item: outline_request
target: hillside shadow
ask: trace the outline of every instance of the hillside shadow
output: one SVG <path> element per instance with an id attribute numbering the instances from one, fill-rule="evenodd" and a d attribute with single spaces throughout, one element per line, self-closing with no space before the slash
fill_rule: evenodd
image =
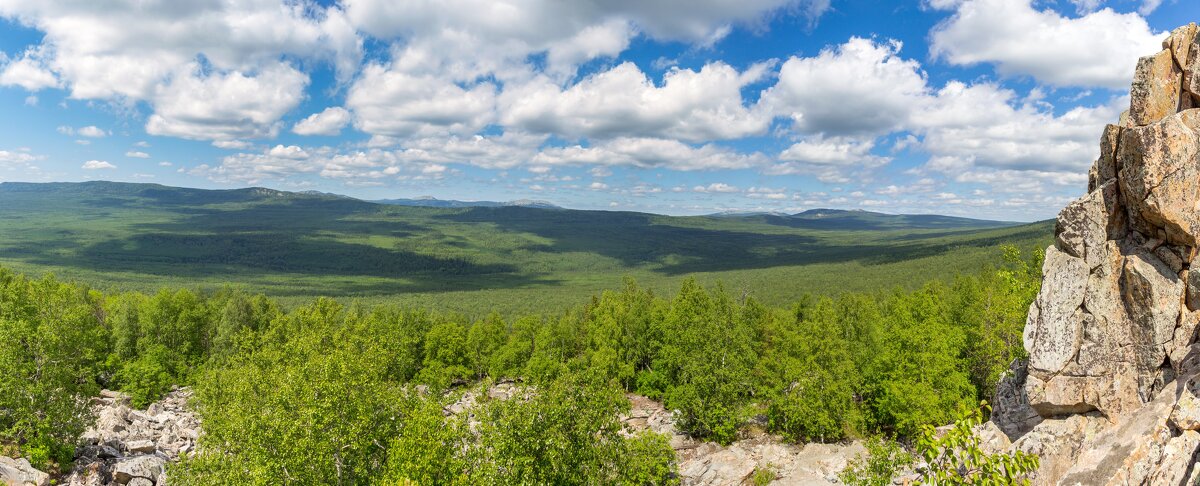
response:
<path id="1" fill-rule="evenodd" d="M 808 235 L 768 234 L 740 231 L 683 227 L 654 223 L 654 216 L 642 213 L 610 212 L 566 212 L 514 207 L 476 208 L 437 217 L 463 223 L 492 224 L 505 231 L 528 233 L 551 240 L 550 244 L 538 245 L 529 249 L 550 253 L 589 252 L 616 259 L 626 266 L 648 266 L 659 273 L 677 275 L 690 273 L 764 268 L 780 266 L 857 261 L 867 265 L 889 263 L 940 254 L 961 247 L 987 247 L 1021 237 L 1021 233 L 1007 233 L 994 237 L 964 238 L 951 241 L 925 241 L 896 244 L 899 238 L 868 243 L 841 243 Z M 1030 229 L 1028 235 L 1036 234 L 1043 229 Z M 972 233 L 964 230 L 960 235 Z"/>

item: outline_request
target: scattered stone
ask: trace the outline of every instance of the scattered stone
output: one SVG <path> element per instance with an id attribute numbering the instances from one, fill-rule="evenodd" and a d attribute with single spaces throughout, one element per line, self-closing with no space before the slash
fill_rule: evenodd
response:
<path id="1" fill-rule="evenodd" d="M 116 392 L 104 392 L 93 401 L 97 418 L 95 425 L 83 434 L 83 443 L 76 450 L 75 467 L 62 483 L 71 486 L 108 486 L 115 485 L 152 486 L 158 483 L 167 464 L 195 450 L 195 441 L 200 436 L 199 421 L 186 404 L 192 393 L 189 388 L 176 388 L 161 400 L 152 404 L 144 411 L 129 410 L 128 397 Z"/>

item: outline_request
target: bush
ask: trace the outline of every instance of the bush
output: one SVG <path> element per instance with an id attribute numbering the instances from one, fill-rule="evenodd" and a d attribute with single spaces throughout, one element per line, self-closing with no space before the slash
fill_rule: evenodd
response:
<path id="1" fill-rule="evenodd" d="M 135 360 L 125 362 L 117 372 L 114 379 L 120 389 L 131 396 L 131 404 L 136 408 L 144 408 L 170 391 L 173 386 L 187 382 L 181 377 L 185 368 L 179 361 L 179 357 L 160 344 L 153 344 L 143 350 Z"/>
<path id="2" fill-rule="evenodd" d="M 31 281 L 0 268 L 0 413 L 0 442 L 14 445 L 38 467 L 45 468 L 52 462 L 70 463 L 77 438 L 91 421 L 88 398 L 99 391 L 98 381 L 108 349 L 108 336 L 100 321 L 101 313 L 97 295 L 81 287 L 62 283 L 51 277 Z"/>
<path id="3" fill-rule="evenodd" d="M 850 486 L 887 486 L 891 485 L 896 474 L 912 464 L 914 458 L 896 442 L 876 436 L 869 439 L 865 444 L 867 451 L 865 456 L 861 455 L 852 460 L 839 476 L 840 480 Z"/>
<path id="4" fill-rule="evenodd" d="M 979 436 L 972 432 L 974 428 L 982 423 L 984 414 L 991 410 L 984 401 L 979 408 L 961 410 L 951 429 L 940 436 L 932 426 L 925 426 L 916 444 L 918 454 L 925 460 L 925 467 L 920 471 L 922 483 L 941 485 L 1009 485 L 1028 484 L 1027 475 L 1037 469 L 1039 462 L 1037 456 L 1019 451 L 1008 454 L 1002 453 L 988 454 L 981 449 Z"/>

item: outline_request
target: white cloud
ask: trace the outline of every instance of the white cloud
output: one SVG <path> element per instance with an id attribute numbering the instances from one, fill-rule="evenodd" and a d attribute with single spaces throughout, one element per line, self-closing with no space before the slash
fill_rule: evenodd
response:
<path id="1" fill-rule="evenodd" d="M 44 158 L 44 157 L 34 155 L 27 152 L 19 151 L 10 151 L 0 150 L 0 164 L 9 165 L 26 165 Z"/>
<path id="2" fill-rule="evenodd" d="M 312 114 L 294 125 L 292 131 L 297 134 L 302 135 L 315 135 L 336 136 L 350 121 L 351 115 L 349 111 L 340 107 L 329 107 L 319 113 Z"/>
<path id="3" fill-rule="evenodd" d="M 739 189 L 735 186 L 724 183 L 712 183 L 706 186 L 697 185 L 693 189 L 694 192 L 703 193 L 732 193 L 739 192 Z"/>
<path id="4" fill-rule="evenodd" d="M 598 182 L 593 182 L 589 185 L 589 189 L 594 190 L 605 190 L 609 188 L 610 187 L 606 184 L 601 182 L 596 181 Z"/>
<path id="5" fill-rule="evenodd" d="M 106 161 L 96 160 L 89 160 L 84 163 L 81 167 L 82 169 L 87 170 L 115 169 L 116 166 Z"/>
<path id="6" fill-rule="evenodd" d="M 44 33 L 41 42 L 20 60 L 9 64 L 0 76 L 0 83 L 20 84 L 31 90 L 58 85 L 68 90 L 72 98 L 106 100 L 130 105 L 139 101 L 148 101 L 155 114 L 150 127 L 155 133 L 212 140 L 232 133 L 259 136 L 273 132 L 262 129 L 278 119 L 263 120 L 259 114 L 279 114 L 279 110 L 261 110 L 261 103 L 247 95 L 232 98 L 193 96 L 187 92 L 199 88 L 207 95 L 230 93 L 205 88 L 219 82 L 228 83 L 239 77 L 255 77 L 257 85 L 242 85 L 239 89 L 256 88 L 253 94 L 272 102 L 302 94 L 294 91 L 296 76 L 264 76 L 257 73 L 277 73 L 281 57 L 328 63 L 336 68 L 339 80 L 349 80 L 362 56 L 361 41 L 339 6 L 322 7 L 310 2 L 282 2 L 275 0 L 176 2 L 157 1 L 79 2 L 67 0 L 20 1 L 0 0 L 0 17 L 14 20 Z M 193 66 L 199 59 L 204 64 L 203 73 Z M 218 126 L 232 121 L 233 127 Z"/>
<path id="7" fill-rule="evenodd" d="M 1107 8 L 1075 18 L 1064 17 L 1050 9 L 1036 10 L 1029 0 L 965 0 L 953 6 L 954 14 L 931 32 L 931 51 L 934 56 L 958 65 L 993 64 L 1000 75 L 1007 76 L 1031 76 L 1041 83 L 1058 86 L 1104 87 L 1123 90 L 1128 88 L 1138 57 L 1159 51 L 1161 41 L 1167 34 L 1153 32 L 1144 18 L 1132 13 L 1121 14 Z"/>
<path id="8" fill-rule="evenodd" d="M 805 133 L 819 133 L 827 135 L 856 135 L 885 133 L 902 127 L 927 96 L 926 78 L 917 61 L 899 57 L 901 45 L 898 41 L 881 42 L 855 37 L 844 44 L 822 50 L 818 56 L 804 58 L 792 57 L 782 64 L 777 84 L 764 93 L 762 101 L 774 115 L 792 119 L 795 130 Z"/>
<path id="9" fill-rule="evenodd" d="M 955 160 L 959 170 L 963 164 L 1007 169 L 1086 174 L 1087 168 L 1099 152 L 1098 136 L 1106 123 L 1114 122 L 1127 99 L 1117 98 L 1107 105 L 1075 108 L 1059 115 L 1036 104 L 1019 104 L 1016 92 L 991 84 L 966 85 L 959 82 L 951 82 L 938 92 L 936 100 L 919 117 L 919 130 L 923 135 L 921 146 L 944 166 L 949 166 L 947 160 Z"/>
<path id="10" fill-rule="evenodd" d="M 250 74 L 235 71 L 227 73 L 204 73 L 198 64 L 190 66 L 187 73 L 158 88 L 154 96 L 155 113 L 147 120 L 146 131 L 152 135 L 165 135 L 197 140 L 229 140 L 247 138 L 273 137 L 279 129 L 278 120 L 302 101 L 309 77 L 287 64 L 278 61 Z"/>
<path id="11" fill-rule="evenodd" d="M 1078 13 L 1083 14 L 1089 13 L 1099 9 L 1104 2 L 1104 0 L 1070 0 L 1071 3 L 1075 5 Z"/>
<path id="12" fill-rule="evenodd" d="M 59 82 L 56 76 L 43 66 L 42 62 L 34 56 L 36 51 L 31 50 L 26 52 L 22 58 L 9 61 L 0 68 L 0 86 L 19 86 L 29 91 L 35 92 L 42 89 L 59 87 Z"/>
<path id="13" fill-rule="evenodd" d="M 243 150 L 250 149 L 254 144 L 240 140 L 216 140 L 211 143 L 215 147 L 230 150 Z"/>
<path id="14" fill-rule="evenodd" d="M 370 134 L 397 137 L 426 136 L 451 134 L 468 135 L 477 132 L 493 119 L 496 87 L 485 81 L 465 89 L 450 80 L 427 75 L 413 75 L 387 66 L 373 64 L 366 67 L 347 95 L 346 105 L 354 111 L 356 128 Z"/>
<path id="15" fill-rule="evenodd" d="M 740 169 L 759 167 L 767 164 L 767 158 L 760 153 L 744 154 L 712 144 L 694 147 L 675 140 L 664 139 L 623 137 L 588 147 L 576 146 L 544 149 L 531 160 L 532 164 L 551 165 L 622 165 L 646 168 L 662 168 L 687 171 L 692 170 Z"/>
<path id="16" fill-rule="evenodd" d="M 147 153 L 139 151 L 127 151 L 125 154 L 126 157 L 146 159 L 152 157 Z"/>
<path id="17" fill-rule="evenodd" d="M 1161 5 L 1162 0 L 1143 0 L 1141 5 L 1138 10 L 1139 14 L 1145 16 L 1149 15 Z"/>
<path id="18" fill-rule="evenodd" d="M 102 138 L 108 135 L 108 132 L 95 126 L 85 126 L 75 131 L 78 135 L 86 137 L 95 138 Z"/>
<path id="19" fill-rule="evenodd" d="M 346 0 L 346 9 L 350 20 L 367 32 L 378 37 L 431 38 L 450 31 L 483 44 L 510 43 L 509 49 L 521 49 L 528 53 L 541 52 L 572 37 L 592 26 L 604 24 L 615 19 L 632 23 L 638 29 L 656 38 L 706 44 L 725 36 L 732 24 L 753 23 L 780 9 L 791 9 L 811 19 L 819 18 L 829 7 L 828 0 L 662 0 L 651 2 L 632 0 L 563 2 L 555 0 L 447 0 L 435 2 L 397 2 L 385 0 Z"/>
<path id="20" fill-rule="evenodd" d="M 289 146 L 277 145 L 268 150 L 267 155 L 271 157 L 299 160 L 308 158 L 309 154 L 300 147 L 293 145 Z"/>
<path id="21" fill-rule="evenodd" d="M 501 96 L 501 120 L 503 124 L 538 133 L 551 133 L 572 138 L 605 138 L 628 136 L 673 138 L 692 142 L 738 138 L 765 132 L 770 121 L 768 117 L 744 106 L 740 89 L 766 76 L 770 64 L 757 64 L 742 73 L 721 62 L 708 63 L 699 72 L 688 69 L 674 69 L 665 74 L 662 86 L 656 86 L 634 63 L 626 62 L 611 69 L 594 74 L 563 91 L 544 76 L 519 86 L 508 85 Z"/>
<path id="22" fill-rule="evenodd" d="M 858 139 L 841 137 L 829 138 L 815 137 L 795 143 L 780 153 L 777 158 L 779 162 L 767 169 L 767 173 L 778 175 L 797 174 L 812 175 L 825 182 L 849 182 L 851 174 L 877 168 L 888 163 L 890 158 L 872 154 L 875 142 L 870 139 Z"/>

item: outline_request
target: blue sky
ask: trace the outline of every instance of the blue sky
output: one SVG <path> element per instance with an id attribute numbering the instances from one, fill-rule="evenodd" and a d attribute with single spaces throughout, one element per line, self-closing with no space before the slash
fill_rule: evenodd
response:
<path id="1" fill-rule="evenodd" d="M 256 186 L 334 192 L 367 199 L 429 196 L 470 200 L 544 199 L 567 207 L 693 214 L 729 210 L 795 211 L 823 207 L 1029 220 L 1048 218 L 1083 191 L 1102 127 L 1128 106 L 1127 89 L 1137 57 L 1154 53 L 1169 29 L 1200 18 L 1200 5 L 1191 0 L 922 0 L 907 2 L 816 0 L 443 0 L 439 1 L 113 0 L 103 2 L 0 0 L 0 181 L 121 180 L 207 188 Z"/>

